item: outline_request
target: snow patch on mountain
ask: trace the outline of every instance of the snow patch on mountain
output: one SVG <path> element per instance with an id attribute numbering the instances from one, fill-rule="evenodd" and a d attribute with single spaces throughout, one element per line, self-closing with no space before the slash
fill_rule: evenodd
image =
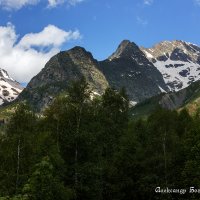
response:
<path id="1" fill-rule="evenodd" d="M 158 86 L 161 92 L 163 93 L 167 93 L 162 87 Z"/>
<path id="2" fill-rule="evenodd" d="M 147 51 L 144 50 L 145 55 L 146 53 L 147 58 L 154 58 L 152 54 Z"/>
<path id="3" fill-rule="evenodd" d="M 171 91 L 178 91 L 181 89 L 188 87 L 191 83 L 196 81 L 200 79 L 200 65 L 192 62 L 188 62 L 174 61 L 169 59 L 166 61 L 156 61 L 154 64 L 154 65 L 161 73 L 165 82 L 169 87 Z"/>
<path id="4" fill-rule="evenodd" d="M 0 69 L 0 76 L 2 76 L 3 77 L 11 80 L 14 81 L 14 79 L 13 79 L 8 75 L 7 71 L 3 70 L 5 69 Z"/>
<path id="5" fill-rule="evenodd" d="M 130 101 L 129 103 L 129 107 L 135 107 L 133 106 L 137 105 L 138 102 L 134 101 Z"/>
<path id="6" fill-rule="evenodd" d="M 159 70 L 162 75 L 166 85 L 172 91 L 178 91 L 189 86 L 193 82 L 200 80 L 200 49 L 197 45 L 179 40 L 173 41 L 164 41 L 158 44 L 151 48 L 145 48 L 141 47 L 141 49 L 145 55 L 154 66 Z"/>
<path id="7" fill-rule="evenodd" d="M 6 102 L 10 102 L 16 99 L 21 92 L 22 92 L 23 88 L 18 82 L 11 78 L 8 74 L 4 69 L 0 69 L 0 105 L 1 105 Z"/>

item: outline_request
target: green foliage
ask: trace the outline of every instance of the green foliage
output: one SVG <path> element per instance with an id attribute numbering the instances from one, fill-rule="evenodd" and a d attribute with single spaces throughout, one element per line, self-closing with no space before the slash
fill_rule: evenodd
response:
<path id="1" fill-rule="evenodd" d="M 170 194 L 164 195 L 154 193 L 155 187 L 167 188 L 179 188 L 200 187 L 200 119 L 199 114 L 193 117 L 188 114 L 187 110 L 175 111 L 164 110 L 158 107 L 156 111 L 142 119 L 133 120 L 129 115 L 129 102 L 124 88 L 118 92 L 109 87 L 102 96 L 97 98 L 92 98 L 87 82 L 83 79 L 71 84 L 67 91 L 57 97 L 49 108 L 45 111 L 43 116 L 37 116 L 24 104 L 18 106 L 5 129 L 5 134 L 0 135 L 0 192 L 2 200 L 11 200 L 15 199 L 26 200 L 103 200 L 133 200 L 173 199 L 174 195 Z M 198 199 L 197 195 L 186 194 L 181 196 L 176 195 L 174 199 Z"/>
<path id="2" fill-rule="evenodd" d="M 18 104 L 16 101 L 15 103 L 9 104 L 5 106 L 5 104 L 0 110 L 0 119 L 7 119 L 13 115 L 18 105 Z"/>
<path id="3" fill-rule="evenodd" d="M 12 193 L 16 192 L 17 194 L 18 189 L 22 186 L 27 179 L 28 175 L 30 171 L 30 167 L 34 161 L 35 149 L 36 125 L 37 124 L 35 114 L 29 110 L 29 108 L 24 104 L 22 104 L 17 107 L 15 114 L 10 118 L 10 121 L 6 129 L 6 133 L 2 136 L 1 140 L 0 151 L 0 163 L 1 161 L 0 169 L 1 173 L 0 174 L 0 193 L 3 194 L 7 191 Z"/>
<path id="4" fill-rule="evenodd" d="M 42 199 L 49 200 L 67 200 L 72 199 L 73 193 L 73 192 L 68 189 L 67 190 L 64 186 L 54 174 L 54 169 L 48 157 L 44 157 L 40 163 L 35 165 L 35 169 L 33 173 L 31 175 L 29 179 L 27 185 L 26 183 L 23 189 L 23 193 L 29 198 L 27 199 L 38 200 L 44 200 Z"/>

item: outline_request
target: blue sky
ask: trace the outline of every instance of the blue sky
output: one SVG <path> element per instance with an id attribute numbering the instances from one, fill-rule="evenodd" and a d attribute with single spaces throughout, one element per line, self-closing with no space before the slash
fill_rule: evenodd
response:
<path id="1" fill-rule="evenodd" d="M 200 28 L 199 24 L 200 20 L 200 0 L 0 0 L 0 67 L 5 68 L 15 78 L 21 82 L 26 82 L 40 71 L 46 61 L 53 55 L 61 50 L 66 50 L 76 45 L 85 47 L 87 50 L 92 52 L 94 57 L 99 60 L 103 60 L 113 53 L 120 42 L 124 39 L 128 39 L 141 46 L 149 47 L 163 40 L 182 40 L 194 43 L 200 45 Z M 2 53 L 1 49 L 7 50 Z"/>

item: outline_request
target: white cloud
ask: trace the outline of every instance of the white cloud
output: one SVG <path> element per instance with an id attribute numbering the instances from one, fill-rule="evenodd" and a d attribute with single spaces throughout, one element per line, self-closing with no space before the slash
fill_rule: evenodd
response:
<path id="1" fill-rule="evenodd" d="M 152 5 L 154 0 L 144 0 L 144 4 L 147 5 Z"/>
<path id="2" fill-rule="evenodd" d="M 0 8 L 2 8 L 8 10 L 18 10 L 25 6 L 32 5 L 36 5 L 42 1 L 43 0 L 0 0 Z M 86 0 L 45 0 L 47 3 L 49 8 L 53 8 L 57 6 L 65 3 L 66 4 L 71 6 L 75 6 L 75 5 L 84 1 Z"/>
<path id="3" fill-rule="evenodd" d="M 75 6 L 75 5 L 84 1 L 85 0 L 48 0 L 48 7 L 52 8 L 65 3 L 71 6 Z"/>
<path id="4" fill-rule="evenodd" d="M 58 5 L 65 3 L 64 2 L 64 0 L 48 0 L 48 7 L 52 8 L 57 6 Z"/>
<path id="5" fill-rule="evenodd" d="M 13 10 L 11 9 L 17 10 L 23 7 L 24 6 L 30 5 L 34 5 L 38 3 L 40 1 L 38 0 L 0 0 L 0 7 L 4 8 L 2 9 Z"/>
<path id="6" fill-rule="evenodd" d="M 72 39 L 77 39 L 81 36 L 80 35 L 79 31 L 75 31 L 73 32 L 71 31 L 67 32 L 58 28 L 53 25 L 49 25 L 43 29 L 44 30 L 39 33 L 31 33 L 27 34 L 22 38 L 18 44 L 18 46 L 26 48 L 29 48 L 33 46 L 44 47 L 51 46 L 58 47 L 64 43 L 65 42 Z"/>
<path id="7" fill-rule="evenodd" d="M 8 71 L 9 74 L 15 79 L 20 82 L 27 82 L 42 69 L 48 60 L 54 55 L 60 51 L 60 47 L 66 42 L 70 40 L 75 40 L 81 38 L 79 31 L 69 31 L 67 32 L 52 25 L 49 25 L 42 30 L 41 32 L 37 33 L 31 33 L 27 34 L 18 41 L 18 37 L 15 31 L 15 27 L 11 24 L 6 25 L 8 26 L 0 26 L 0 67 Z M 48 51 L 42 50 L 47 46 Z"/>

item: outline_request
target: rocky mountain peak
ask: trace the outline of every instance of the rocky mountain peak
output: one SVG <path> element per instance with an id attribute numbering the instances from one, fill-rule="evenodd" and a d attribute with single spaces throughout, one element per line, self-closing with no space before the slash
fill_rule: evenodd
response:
<path id="1" fill-rule="evenodd" d="M 141 47 L 141 49 L 146 55 L 149 59 L 167 60 L 169 58 L 172 60 L 179 60 L 191 62 L 190 61 L 196 62 L 198 58 L 200 55 L 200 49 L 197 45 L 187 42 L 180 40 L 175 40 L 173 41 L 164 41 L 157 44 L 151 48 L 147 48 Z"/>
<path id="2" fill-rule="evenodd" d="M 69 56 L 72 60 L 73 62 L 78 64 L 87 62 L 89 64 L 90 62 L 90 64 L 94 62 L 96 62 L 96 60 L 94 59 L 92 54 L 84 49 L 83 47 L 77 46 L 63 53 Z"/>
<path id="3" fill-rule="evenodd" d="M 109 85 L 119 90 L 121 87 L 125 87 L 128 95 L 132 103 L 139 102 L 149 97 L 154 96 L 154 94 L 158 94 L 164 91 L 167 92 L 168 88 L 166 87 L 163 79 L 161 74 L 155 67 L 146 57 L 145 55 L 136 44 L 127 40 L 123 40 L 120 44 L 115 52 L 107 59 L 103 61 L 99 62 L 99 68 L 103 73 L 108 81 Z"/>
<path id="4" fill-rule="evenodd" d="M 78 46 L 76 46 L 71 49 L 67 51 L 63 51 L 66 52 L 68 52 L 66 53 L 73 55 L 71 54 L 75 55 L 86 56 L 92 57 L 92 54 L 89 52 L 85 50 L 85 48 Z"/>
<path id="5" fill-rule="evenodd" d="M 111 60 L 122 57 L 130 57 L 136 54 L 140 51 L 139 47 L 134 43 L 129 41 L 130 40 L 123 40 L 119 45 L 117 49 L 108 59 Z"/>
<path id="6" fill-rule="evenodd" d="M 79 80 L 84 77 L 89 85 L 89 88 L 96 94 L 102 94 L 107 87 L 108 87 L 108 83 L 102 72 L 98 68 L 98 63 L 93 57 L 91 53 L 86 51 L 83 47 L 75 47 L 67 51 L 63 51 L 52 57 L 46 64 L 40 73 L 34 77 L 32 79 L 29 83 L 26 88 L 19 97 L 19 99 L 26 99 L 30 103 L 35 106 L 36 110 L 40 110 L 44 108 L 51 103 L 52 99 L 58 94 L 66 89 L 72 81 Z"/>
<path id="7" fill-rule="evenodd" d="M 12 80 L 13 82 L 14 80 L 8 75 L 7 71 L 1 68 L 0 69 L 0 77 Z"/>
<path id="8" fill-rule="evenodd" d="M 151 48 L 140 48 L 146 56 L 162 74 L 166 84 L 171 91 L 177 91 L 181 89 L 185 88 L 191 84 L 191 83 L 196 81 L 200 79 L 200 49 L 197 45 L 187 42 L 180 40 L 176 40 L 172 41 L 164 41 L 157 44 Z"/>
<path id="9" fill-rule="evenodd" d="M 22 92 L 23 88 L 21 85 L 12 78 L 9 75 L 5 69 L 0 68 L 0 105 L 1 105 L 6 102 L 10 102 L 16 99 L 21 92 Z"/>

